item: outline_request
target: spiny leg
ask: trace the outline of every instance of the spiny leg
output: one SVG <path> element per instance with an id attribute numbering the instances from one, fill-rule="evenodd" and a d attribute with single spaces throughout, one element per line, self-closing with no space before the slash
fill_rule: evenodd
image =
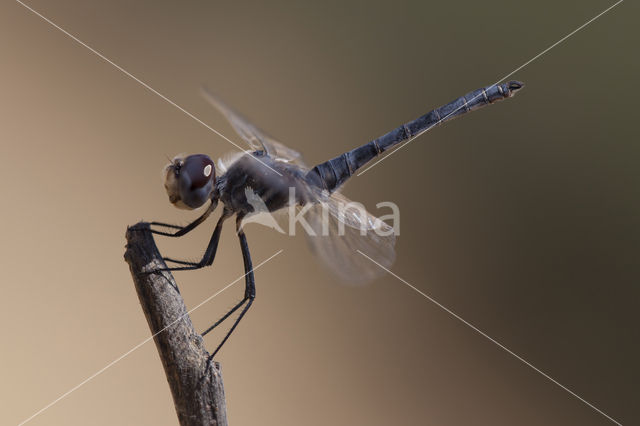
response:
<path id="1" fill-rule="evenodd" d="M 210 266 L 213 262 L 215 258 L 223 224 L 226 219 L 231 216 L 231 212 L 225 209 L 217 223 L 209 243 L 202 258 L 199 262 L 191 262 L 169 258 L 163 258 L 163 260 L 183 265 L 187 265 L 178 267 L 156 269 L 156 271 L 170 271 L 193 270 L 200 269 L 206 266 Z"/>
<path id="2" fill-rule="evenodd" d="M 217 200 L 212 200 L 212 202 L 204 213 L 192 222 L 185 226 L 181 226 L 159 222 L 150 222 L 150 225 L 159 226 L 168 228 L 177 229 L 177 231 L 172 233 L 168 232 L 151 229 L 151 232 L 155 234 L 160 235 L 172 237 L 179 237 L 184 235 L 194 229 L 199 225 L 204 222 L 215 209 L 217 205 Z"/>
<path id="3" fill-rule="evenodd" d="M 227 318 L 245 303 L 246 303 L 239 315 L 221 342 L 215 350 L 209 357 L 208 361 L 210 363 L 233 332 L 252 304 L 255 298 L 255 283 L 251 258 L 246 238 L 244 232 L 240 227 L 243 216 L 239 215 L 236 221 L 236 227 L 242 252 L 245 272 L 245 290 L 244 297 L 235 307 L 219 320 L 211 327 L 207 329 L 203 335 L 207 333 Z"/>

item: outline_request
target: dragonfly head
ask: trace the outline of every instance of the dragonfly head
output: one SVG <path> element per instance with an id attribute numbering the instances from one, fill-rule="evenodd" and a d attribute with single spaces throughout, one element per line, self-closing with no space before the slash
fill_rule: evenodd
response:
<path id="1" fill-rule="evenodd" d="M 164 185 L 171 203 L 175 206 L 182 209 L 195 209 L 202 206 L 207 200 L 211 199 L 215 186 L 216 175 L 214 162 L 206 155 L 200 154 L 193 155 L 179 155 L 173 158 L 169 164 L 164 168 Z"/>

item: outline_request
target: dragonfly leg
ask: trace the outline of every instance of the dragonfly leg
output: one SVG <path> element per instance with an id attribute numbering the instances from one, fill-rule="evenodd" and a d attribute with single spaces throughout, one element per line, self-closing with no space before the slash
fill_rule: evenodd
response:
<path id="1" fill-rule="evenodd" d="M 245 303 L 249 300 L 246 296 L 239 302 L 221 318 L 217 321 L 211 326 L 201 333 L 203 337 L 215 328 L 230 316 Z"/>
<path id="2" fill-rule="evenodd" d="M 154 272 L 161 271 L 170 271 L 193 270 L 200 269 L 206 266 L 212 265 L 215 258 L 223 224 L 226 219 L 231 216 L 231 212 L 227 210 L 224 210 L 222 215 L 218 221 L 209 243 L 202 258 L 199 262 L 192 262 L 168 258 L 163 258 L 164 261 L 175 263 L 183 266 L 156 269 Z"/>
<path id="3" fill-rule="evenodd" d="M 179 237 L 184 235 L 194 229 L 199 225 L 204 222 L 215 209 L 217 205 L 217 201 L 212 201 L 206 211 L 200 216 L 192 222 L 185 226 L 181 226 L 159 222 L 150 222 L 150 225 L 173 229 L 177 230 L 173 232 L 162 231 L 154 229 L 151 229 L 151 232 L 155 234 L 160 235 L 172 237 Z"/>
<path id="4" fill-rule="evenodd" d="M 221 342 L 210 356 L 207 362 L 211 362 L 215 356 L 230 336 L 253 303 L 256 294 L 255 289 L 255 283 L 251 258 L 246 238 L 244 232 L 240 227 L 242 217 L 238 216 L 236 224 L 237 231 L 243 256 L 245 275 L 245 291 L 243 299 L 233 308 L 212 326 L 205 331 L 203 335 L 209 332 L 233 313 L 244 305 L 239 315 Z"/>

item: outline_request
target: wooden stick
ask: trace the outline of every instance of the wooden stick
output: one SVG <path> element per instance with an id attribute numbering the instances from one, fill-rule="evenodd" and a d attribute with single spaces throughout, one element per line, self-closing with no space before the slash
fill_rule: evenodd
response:
<path id="1" fill-rule="evenodd" d="M 194 329 L 182 297 L 171 273 L 167 271 L 158 273 L 146 273 L 166 266 L 157 248 L 148 223 L 141 222 L 128 228 L 126 233 L 127 249 L 124 257 L 130 268 L 137 293 L 159 353 L 172 394 L 180 425 L 185 426 L 206 425 L 227 426 L 225 397 L 220 366 L 217 362 L 207 364 L 209 355 L 204 346 L 203 339 Z"/>

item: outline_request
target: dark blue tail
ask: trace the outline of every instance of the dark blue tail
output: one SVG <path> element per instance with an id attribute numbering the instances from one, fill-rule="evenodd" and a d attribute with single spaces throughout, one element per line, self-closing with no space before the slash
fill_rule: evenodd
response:
<path id="1" fill-rule="evenodd" d="M 398 127 L 386 134 L 366 144 L 316 166 L 306 176 L 309 183 L 333 193 L 334 191 L 347 180 L 361 167 L 390 148 L 404 141 L 415 137 L 448 120 L 512 96 L 525 85 L 515 80 L 506 83 L 498 84 L 475 90 L 410 122 Z"/>

